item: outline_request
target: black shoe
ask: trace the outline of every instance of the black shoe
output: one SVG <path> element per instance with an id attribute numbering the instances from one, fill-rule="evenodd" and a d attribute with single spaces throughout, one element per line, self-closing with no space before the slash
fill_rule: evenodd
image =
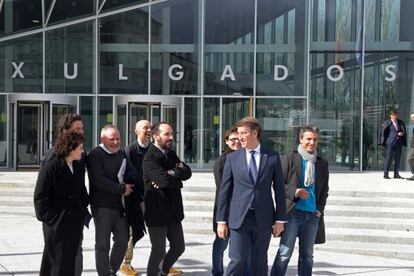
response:
<path id="1" fill-rule="evenodd" d="M 394 175 L 394 179 L 403 179 L 405 178 L 399 175 Z"/>
<path id="2" fill-rule="evenodd" d="M 384 175 L 384 177 L 382 178 L 387 179 L 391 179 L 388 175 Z"/>
<path id="3" fill-rule="evenodd" d="M 408 178 L 405 178 L 410 181 L 414 181 L 414 175 Z"/>

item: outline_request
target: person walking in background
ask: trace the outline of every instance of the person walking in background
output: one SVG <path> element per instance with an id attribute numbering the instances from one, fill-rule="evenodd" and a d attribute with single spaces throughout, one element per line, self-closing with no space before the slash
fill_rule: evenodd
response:
<path id="1" fill-rule="evenodd" d="M 260 146 L 261 125 L 254 117 L 245 117 L 236 124 L 242 148 L 227 155 L 223 175 L 217 208 L 216 220 L 218 224 L 217 229 L 218 236 L 223 239 L 227 239 L 229 228 L 231 240 L 229 248 L 230 261 L 225 275 L 242 275 L 246 260 L 248 260 L 250 255 L 252 275 L 259 276 L 267 275 L 268 271 L 267 260 L 267 254 L 272 232 L 274 236 L 280 235 L 283 231 L 286 220 L 286 210 L 285 195 L 282 172 L 279 155 L 273 151 Z M 273 202 L 271 190 L 272 186 L 275 194 L 275 202 Z"/>
<path id="2" fill-rule="evenodd" d="M 82 157 L 83 147 L 83 135 L 76 132 L 66 132 L 58 137 L 54 147 L 55 158 L 51 160 L 44 166 L 40 169 L 34 193 L 34 205 L 37 218 L 42 221 L 44 238 L 45 243 L 40 271 L 40 275 L 69 276 L 75 275 L 75 260 L 81 243 L 83 227 L 87 213 L 88 197 L 87 191 L 85 185 L 85 166 L 78 162 Z"/>
<path id="3" fill-rule="evenodd" d="M 295 248 L 296 237 L 299 237 L 299 248 L 298 275 L 303 276 L 311 276 L 313 264 L 313 248 L 315 243 L 325 243 L 325 234 L 323 216 L 325 206 L 328 195 L 329 185 L 328 187 L 329 177 L 328 162 L 319 156 L 316 149 L 319 139 L 319 130 L 311 126 L 306 126 L 301 129 L 299 137 L 300 143 L 296 151 L 281 158 L 286 195 L 286 206 L 288 210 L 288 221 L 282 234 L 278 251 L 272 267 L 271 276 L 281 276 L 285 275 L 289 261 Z"/>
<path id="4" fill-rule="evenodd" d="M 89 178 L 92 215 L 94 219 L 95 229 L 95 254 L 97 271 L 99 276 L 115 275 L 119 268 L 125 255 L 128 243 L 129 235 L 129 228 L 125 208 L 125 198 L 132 193 L 134 185 L 132 180 L 128 178 L 128 173 L 135 170 L 127 160 L 125 152 L 120 149 L 120 134 L 118 129 L 112 125 L 107 125 L 102 128 L 100 138 L 102 143 L 92 150 L 88 156 L 88 174 Z M 110 253 L 110 244 L 111 232 L 113 235 L 113 245 Z"/>
<path id="5" fill-rule="evenodd" d="M 413 135 L 411 139 L 410 150 L 408 157 L 408 162 L 411 170 L 412 176 L 408 178 L 407 179 L 407 180 L 412 181 L 414 180 L 414 129 L 413 127 L 412 134 Z M 414 111 L 410 116 L 410 120 L 413 124 L 414 122 Z"/>
<path id="6" fill-rule="evenodd" d="M 384 162 L 384 179 L 390 179 L 389 174 L 389 168 L 391 164 L 394 155 L 394 178 L 403 179 L 403 177 L 399 174 L 401 154 L 403 146 L 407 146 L 407 140 L 406 129 L 405 125 L 403 121 L 398 119 L 398 112 L 392 110 L 390 113 L 390 118 L 384 122 L 382 126 L 380 140 L 380 144 L 386 146 L 386 156 Z"/>
<path id="7" fill-rule="evenodd" d="M 74 113 L 67 113 L 62 116 L 59 121 L 57 129 L 57 139 L 64 134 L 72 131 L 83 135 L 84 131 L 82 119 L 81 115 Z M 76 257 L 75 268 L 75 276 L 81 276 L 83 269 L 83 252 L 82 247 L 83 235 L 82 231 L 81 239 L 79 245 L 78 253 Z M 40 160 L 40 170 L 56 157 L 55 147 L 53 147 L 46 152 L 46 153 Z M 76 161 L 77 165 L 80 167 L 85 168 L 87 160 L 87 151 L 83 150 L 81 159 Z M 47 268 L 50 267 L 49 259 L 44 257 L 42 259 L 42 271 L 47 271 Z M 88 210 L 86 215 L 85 224 L 88 227 L 91 216 Z"/>
<path id="8" fill-rule="evenodd" d="M 191 168 L 181 161 L 173 150 L 171 150 L 173 141 L 173 131 L 170 125 L 164 122 L 159 122 L 153 126 L 151 131 L 154 143 L 150 145 L 143 161 L 143 171 L 145 187 L 145 221 L 148 229 L 151 245 L 151 251 L 147 268 L 147 276 L 170 275 L 175 275 L 183 273 L 179 271 L 171 271 L 170 269 L 182 254 L 185 249 L 182 221 L 184 217 L 181 189 L 183 185 L 182 181 L 187 180 L 191 177 Z M 166 254 L 166 238 L 169 242 L 169 249 Z"/>
<path id="9" fill-rule="evenodd" d="M 240 148 L 240 143 L 236 127 L 232 127 L 232 128 L 226 131 L 224 137 L 224 141 L 227 146 L 227 148 L 216 160 L 214 164 L 213 170 L 216 189 L 214 205 L 213 216 L 213 231 L 216 233 L 212 251 L 212 274 L 216 276 L 220 276 L 224 274 L 223 261 L 223 256 L 224 252 L 227 247 L 228 243 L 228 239 L 221 239 L 217 234 L 217 227 L 216 218 L 217 204 L 223 173 L 223 171 L 227 155 L 232 152 Z"/>
<path id="10" fill-rule="evenodd" d="M 119 271 L 126 275 L 138 275 L 137 271 L 132 267 L 131 263 L 133 256 L 133 251 L 135 244 L 144 234 L 145 228 L 143 214 L 144 187 L 142 167 L 143 159 L 148 149 L 151 136 L 151 123 L 146 120 L 141 120 L 136 123 L 135 130 L 137 137 L 137 139 L 126 147 L 125 151 L 128 161 L 133 165 L 137 172 L 139 177 L 139 185 L 134 186 L 133 192 L 127 197 L 125 202 L 126 204 L 127 214 L 130 226 L 128 247 L 122 265 Z"/>

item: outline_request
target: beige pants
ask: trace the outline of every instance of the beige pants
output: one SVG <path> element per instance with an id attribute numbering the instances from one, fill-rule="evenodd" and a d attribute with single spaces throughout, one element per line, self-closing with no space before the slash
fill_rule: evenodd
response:
<path id="1" fill-rule="evenodd" d="M 130 226 L 129 231 L 129 237 L 128 246 L 125 255 L 123 263 L 127 265 L 130 265 L 133 257 L 133 248 L 134 250 L 133 241 L 133 236 L 132 229 Z"/>

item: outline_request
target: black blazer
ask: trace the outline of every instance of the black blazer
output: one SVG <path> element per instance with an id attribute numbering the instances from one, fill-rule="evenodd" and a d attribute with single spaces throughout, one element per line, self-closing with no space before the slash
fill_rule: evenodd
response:
<path id="1" fill-rule="evenodd" d="M 74 220 L 83 222 L 87 213 L 88 197 L 87 191 L 85 185 L 85 167 L 83 163 L 74 161 L 73 166 L 74 173 L 71 172 L 64 159 L 58 158 L 54 158 L 49 161 L 39 172 L 34 194 L 34 203 L 36 215 L 39 220 L 57 229 L 62 220 L 70 221 Z"/>
<path id="2" fill-rule="evenodd" d="M 298 200 L 295 196 L 296 189 L 300 187 L 300 183 L 303 183 L 302 174 L 302 156 L 296 151 L 292 153 L 281 157 L 282 171 L 285 182 L 286 202 L 288 213 L 294 208 L 295 204 Z M 322 214 L 320 219 L 318 232 L 315 243 L 325 243 L 325 229 L 323 216 L 329 189 L 329 175 L 328 162 L 320 157 L 318 156 L 315 166 L 316 176 L 316 185 L 315 189 L 316 197 L 316 203 L 318 211 Z"/>
<path id="3" fill-rule="evenodd" d="M 398 130 L 395 129 L 391 120 L 389 119 L 385 121 L 381 127 L 381 130 L 379 140 L 381 141 L 378 143 L 384 146 L 390 145 L 394 145 L 397 141 L 397 140 L 401 139 L 402 145 L 403 146 L 407 146 L 407 136 L 406 127 L 403 121 L 398 119 L 397 120 L 397 124 Z M 402 132 L 403 136 L 399 137 L 397 134 L 398 132 Z"/>
<path id="4" fill-rule="evenodd" d="M 169 226 L 181 222 L 184 218 L 181 190 L 183 186 L 182 181 L 191 178 L 191 169 L 185 163 L 183 169 L 176 166 L 181 162 L 175 152 L 171 150 L 167 152 L 167 156 L 164 155 L 162 151 L 151 143 L 144 158 L 143 165 L 143 172 L 145 188 L 145 219 L 147 226 Z M 152 187 L 152 181 L 159 186 L 159 190 Z M 167 173 L 168 170 L 173 170 L 175 174 L 172 176 Z"/>

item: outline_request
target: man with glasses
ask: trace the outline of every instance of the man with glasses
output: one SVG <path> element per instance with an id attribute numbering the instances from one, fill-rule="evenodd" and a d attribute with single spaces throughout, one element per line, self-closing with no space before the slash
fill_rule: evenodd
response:
<path id="1" fill-rule="evenodd" d="M 279 154 L 260 145 L 261 126 L 257 119 L 248 116 L 239 121 L 236 125 L 241 145 L 240 149 L 227 155 L 219 195 L 216 220 L 218 224 L 217 233 L 220 238 L 227 239 L 230 230 L 231 241 L 229 248 L 230 262 L 227 269 L 226 275 L 233 276 L 243 275 L 245 268 L 245 263 L 249 262 L 252 275 L 267 275 L 268 271 L 267 260 L 267 254 L 272 232 L 275 237 L 282 233 L 286 219 L 286 209 L 285 194 L 282 171 Z M 275 195 L 275 203 L 272 198 L 272 187 Z"/>
<path id="2" fill-rule="evenodd" d="M 213 231 L 216 233 L 212 251 L 212 274 L 215 276 L 220 276 L 224 274 L 223 265 L 223 256 L 224 252 L 227 247 L 228 243 L 228 239 L 222 239 L 218 237 L 217 232 L 216 214 L 218 197 L 220 189 L 224 166 L 225 164 L 227 155 L 232 152 L 237 150 L 241 147 L 236 127 L 233 127 L 225 132 L 224 141 L 228 148 L 216 159 L 213 170 L 216 188 L 213 216 Z"/>

